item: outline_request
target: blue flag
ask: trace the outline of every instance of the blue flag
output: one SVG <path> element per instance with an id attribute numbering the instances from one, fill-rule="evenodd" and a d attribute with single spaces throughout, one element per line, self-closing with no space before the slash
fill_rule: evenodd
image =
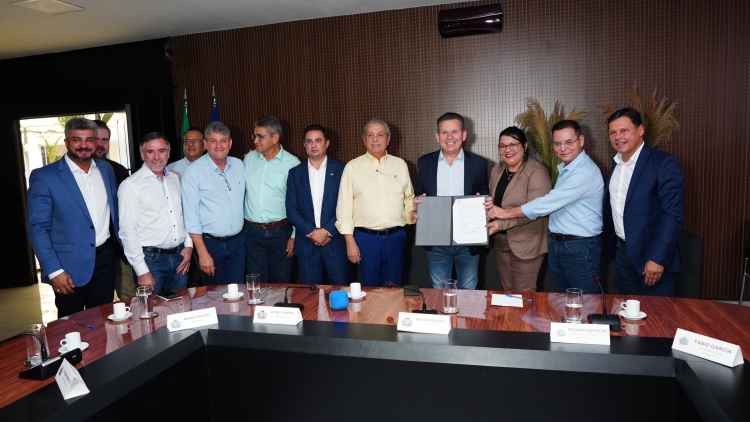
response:
<path id="1" fill-rule="evenodd" d="M 215 122 L 220 120 L 219 117 L 219 113 L 217 104 L 215 91 L 215 87 L 212 87 L 212 100 L 211 117 L 210 122 Z"/>

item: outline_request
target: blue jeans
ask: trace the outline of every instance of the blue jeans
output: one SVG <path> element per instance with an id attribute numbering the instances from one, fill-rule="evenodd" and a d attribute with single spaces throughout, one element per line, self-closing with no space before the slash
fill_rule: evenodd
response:
<path id="1" fill-rule="evenodd" d="M 402 276 L 406 235 L 404 229 L 386 236 L 374 235 L 355 230 L 354 237 L 360 251 L 361 260 L 359 265 L 361 284 L 367 286 L 388 286 L 391 282 L 395 285 L 402 285 Z"/>
<path id="2" fill-rule="evenodd" d="M 549 268 L 553 274 L 558 291 L 563 292 L 570 287 L 581 288 L 584 294 L 591 294 L 600 293 L 600 287 L 594 279 L 599 273 L 599 268 L 601 249 L 601 240 L 599 236 L 595 236 L 583 239 L 559 242 L 550 237 L 548 243 L 548 260 Z"/>
<path id="3" fill-rule="evenodd" d="M 240 284 L 244 283 L 245 247 L 244 237 L 239 232 L 238 234 L 226 240 L 221 240 L 205 237 L 203 237 L 206 248 L 214 261 L 215 271 L 215 276 L 210 276 L 205 273 L 202 274 L 203 285 L 207 286 L 212 285 L 220 285 L 236 283 Z"/>
<path id="4" fill-rule="evenodd" d="M 148 252 L 144 251 L 144 260 L 154 278 L 155 282 L 154 292 L 159 293 L 166 290 L 183 289 L 186 287 L 187 279 L 187 274 L 177 274 L 176 270 L 183 258 L 180 252 L 172 254 L 162 254 L 154 252 Z M 137 276 L 134 271 L 134 275 L 137 285 Z"/>
<path id="5" fill-rule="evenodd" d="M 651 286 L 645 284 L 645 279 L 644 275 L 637 272 L 630 261 L 625 243 L 618 241 L 616 248 L 616 269 L 620 294 L 632 295 L 667 296 L 673 297 L 675 293 L 675 273 L 663 273 L 659 281 L 655 284 Z"/>
<path id="6" fill-rule="evenodd" d="M 425 250 L 427 257 L 428 265 L 431 281 L 433 288 L 443 288 L 443 281 L 451 278 L 453 265 L 455 263 L 459 289 L 476 289 L 478 282 L 478 276 L 479 254 L 471 256 L 469 247 L 463 246 L 435 246 L 429 250 Z"/>
<path id="7" fill-rule="evenodd" d="M 292 224 L 287 223 L 269 230 L 246 223 L 244 224 L 245 242 L 245 271 L 249 274 L 260 274 L 260 283 L 290 283 L 292 267 L 292 258 L 288 257 L 286 250 L 288 241 L 291 237 L 293 229 Z"/>

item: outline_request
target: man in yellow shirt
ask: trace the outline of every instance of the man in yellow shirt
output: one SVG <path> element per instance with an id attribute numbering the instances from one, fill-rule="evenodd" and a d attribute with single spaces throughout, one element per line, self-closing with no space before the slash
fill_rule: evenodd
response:
<path id="1" fill-rule="evenodd" d="M 413 203 L 414 193 L 407 166 L 403 159 L 390 155 L 386 152 L 391 136 L 389 126 L 381 119 L 372 119 L 364 126 L 363 139 L 367 153 L 350 161 L 344 169 L 340 186 L 337 207 L 337 229 L 345 237 L 348 260 L 359 265 L 362 285 L 371 286 L 387 286 L 390 282 L 401 286 L 406 235 L 403 230 L 404 224 L 413 224 L 417 219 Z"/>

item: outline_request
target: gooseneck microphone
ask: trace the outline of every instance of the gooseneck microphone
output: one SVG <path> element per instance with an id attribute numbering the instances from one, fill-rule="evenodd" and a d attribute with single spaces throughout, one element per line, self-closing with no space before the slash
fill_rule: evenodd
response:
<path id="1" fill-rule="evenodd" d="M 594 279 L 599 287 L 602 294 L 603 300 L 603 305 L 602 314 L 588 314 L 588 320 L 593 324 L 605 324 L 610 326 L 610 330 L 617 332 L 621 331 L 621 325 L 619 317 L 616 315 L 607 313 L 607 308 L 606 295 L 601 285 L 601 281 L 599 275 L 595 275 Z"/>
<path id="2" fill-rule="evenodd" d="M 422 309 L 414 309 L 410 312 L 414 313 L 431 314 L 436 314 L 438 313 L 436 309 L 427 309 L 425 296 L 423 294 L 420 289 L 413 289 L 407 286 L 398 286 L 391 282 L 390 281 L 388 287 L 396 287 L 405 290 L 417 293 L 420 295 L 422 302 Z"/>
<path id="3" fill-rule="evenodd" d="M 47 361 L 49 357 L 48 354 L 45 343 L 42 338 L 38 335 L 30 333 L 24 333 L 23 335 L 27 336 L 31 336 L 34 337 L 39 340 L 41 347 L 41 351 L 40 349 L 42 362 L 43 362 Z"/>
<path id="4" fill-rule="evenodd" d="M 285 288 L 284 301 L 274 304 L 274 307 L 291 307 L 298 308 L 301 312 L 304 308 L 303 304 L 296 303 L 290 303 L 288 299 L 288 293 L 289 289 L 296 288 L 303 288 L 308 289 L 313 292 L 316 288 L 316 285 L 309 285 L 311 286 L 303 285 L 292 285 Z"/>

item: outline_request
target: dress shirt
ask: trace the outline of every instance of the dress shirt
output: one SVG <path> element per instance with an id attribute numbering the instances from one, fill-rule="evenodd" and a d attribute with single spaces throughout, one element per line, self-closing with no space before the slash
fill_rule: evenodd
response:
<path id="1" fill-rule="evenodd" d="M 457 156 L 454 160 L 452 165 L 449 165 L 441 149 L 438 157 L 437 172 L 437 196 L 460 196 L 464 195 L 464 153 L 462 148 Z"/>
<path id="2" fill-rule="evenodd" d="M 268 162 L 262 154 L 255 151 L 249 152 L 244 159 L 246 186 L 246 192 L 244 204 L 244 218 L 254 223 L 271 223 L 287 218 L 285 205 L 288 171 L 300 163 L 299 158 L 284 150 L 283 145 L 276 156 Z"/>
<path id="3" fill-rule="evenodd" d="M 367 153 L 350 161 L 344 169 L 340 186 L 336 212 L 337 218 L 336 227 L 341 234 L 353 234 L 354 227 L 361 227 L 376 230 L 411 224 L 410 212 L 414 210 L 413 200 L 414 193 L 407 166 L 403 159 L 387 154 L 379 160 Z"/>
<path id="4" fill-rule="evenodd" d="M 91 159 L 88 173 L 84 171 L 79 167 L 65 153 L 64 157 L 74 177 L 83 197 L 94 226 L 96 235 L 96 247 L 100 246 L 106 242 L 110 236 L 110 211 L 105 187 L 103 178 L 96 164 L 96 160 Z"/>
<path id="5" fill-rule="evenodd" d="M 308 173 L 310 181 L 310 189 L 312 198 L 316 228 L 321 228 L 321 214 L 323 198 L 325 187 L 325 178 L 327 166 L 327 157 L 325 157 L 318 170 L 308 161 Z"/>
<path id="6" fill-rule="evenodd" d="M 635 169 L 638 158 L 643 147 L 643 142 L 634 154 L 633 154 L 628 162 L 624 162 L 621 153 L 617 153 L 614 158 L 616 165 L 611 177 L 609 187 L 609 194 L 615 233 L 620 239 L 625 240 L 624 220 L 623 220 L 626 198 L 632 176 Z"/>
<path id="7" fill-rule="evenodd" d="M 548 194 L 522 205 L 521 210 L 527 218 L 534 220 L 542 216 L 549 215 L 549 230 L 554 233 L 590 237 L 599 235 L 602 230 L 602 213 L 604 184 L 601 172 L 594 162 L 589 158 L 584 150 L 567 166 L 562 162 L 558 166 L 559 175 L 554 187 Z"/>
<path id="8" fill-rule="evenodd" d="M 140 276 L 150 271 L 144 260 L 143 247 L 154 247 L 164 249 L 174 248 L 184 243 L 186 247 L 192 247 L 192 240 L 187 236 L 184 228 L 179 177 L 165 168 L 163 172 L 163 181 L 158 177 L 144 164 L 137 172 L 123 182 L 118 190 L 120 229 L 119 233 L 125 254 L 137 275 Z"/>
<path id="9" fill-rule="evenodd" d="M 207 153 L 187 167 L 182 179 L 182 194 L 185 228 L 188 233 L 199 234 L 204 233 L 220 237 L 234 236 L 242 231 L 244 222 L 242 210 L 245 188 L 244 171 L 242 161 L 234 157 L 227 157 L 227 162 L 223 173 Z"/>
<path id="10" fill-rule="evenodd" d="M 186 157 L 182 158 L 182 159 L 172 163 L 167 166 L 168 171 L 174 171 L 181 179 L 187 167 L 191 163 Z"/>

